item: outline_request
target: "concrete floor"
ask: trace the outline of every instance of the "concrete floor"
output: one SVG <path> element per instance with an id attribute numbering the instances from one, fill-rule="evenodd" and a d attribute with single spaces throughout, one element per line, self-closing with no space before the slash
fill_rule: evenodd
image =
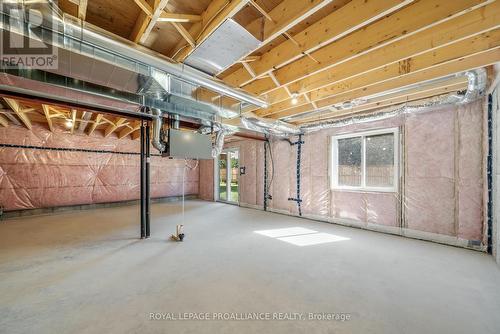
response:
<path id="1" fill-rule="evenodd" d="M 478 252 L 393 236 L 300 219 L 222 204 L 192 201 L 187 204 L 185 243 L 175 243 L 167 240 L 181 219 L 179 204 L 174 203 L 156 204 L 153 208 L 152 239 L 138 241 L 138 207 L 113 208 L 11 220 L 0 223 L 0 333 L 7 333 L 263 333 L 472 333 L 500 333 L 500 271 L 490 256 Z M 295 312 L 307 318 L 310 313 L 349 313 L 350 321 L 325 320 L 321 321 L 299 320 L 247 321 L 150 320 L 151 312 L 170 313 L 169 317 L 178 317 L 180 312 L 233 312 L 237 313 L 270 312 L 270 317 L 279 316 L 276 312 Z M 266 230 L 292 227 L 313 230 L 294 232 L 310 234 L 279 239 L 279 232 Z M 331 241 L 300 247 L 296 243 Z"/>

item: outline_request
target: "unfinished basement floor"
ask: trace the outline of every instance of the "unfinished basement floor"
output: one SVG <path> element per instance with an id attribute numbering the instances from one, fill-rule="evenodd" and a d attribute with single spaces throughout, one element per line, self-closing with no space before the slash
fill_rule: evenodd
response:
<path id="1" fill-rule="evenodd" d="M 167 239 L 181 219 L 180 203 L 153 204 L 152 238 L 139 241 L 139 209 L 135 206 L 111 208 L 8 220 L 0 223 L 0 333 L 295 333 L 302 332 L 319 333 L 500 333 L 500 270 L 491 256 L 478 252 L 442 245 L 222 204 L 190 200 L 186 208 L 186 241 L 178 244 Z M 235 313 L 298 313 L 307 317 L 309 313 L 345 313 L 351 316 L 349 321 L 319 320 L 224 321 L 178 320 L 150 320 L 151 313 L 169 313 L 176 317 L 182 312 Z"/>

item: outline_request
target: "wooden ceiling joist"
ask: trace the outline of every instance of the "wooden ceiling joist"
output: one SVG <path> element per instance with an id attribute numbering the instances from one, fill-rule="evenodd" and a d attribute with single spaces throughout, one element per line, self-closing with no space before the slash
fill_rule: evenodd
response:
<path id="1" fill-rule="evenodd" d="M 169 1 L 170 0 L 154 0 L 154 8 L 152 16 L 150 18 L 145 30 L 144 31 L 142 35 L 139 39 L 140 43 L 145 43 L 149 35 L 163 12 Z"/>
<path id="2" fill-rule="evenodd" d="M 339 64 L 325 71 L 307 77 L 288 85 L 289 90 L 301 93 L 310 92 L 314 90 L 333 85 L 351 77 L 363 74 L 368 72 L 408 58 L 413 58 L 419 55 L 447 45 L 500 27 L 500 7 L 498 1 L 446 21 L 424 30 L 410 37 L 396 41 L 388 46 L 371 51 Z M 275 89 L 275 82 L 263 83 L 273 90 L 266 94 L 269 101 L 276 103 L 290 99 L 287 93 L 283 88 Z M 251 84 L 245 88 L 252 86 L 255 90 L 266 79 Z"/>
<path id="3" fill-rule="evenodd" d="M 413 1 L 390 0 L 378 1 L 353 0 L 324 18 L 305 29 L 288 40 L 278 45 L 262 55 L 260 59 L 252 63 L 251 66 L 257 77 L 264 74 L 302 57 L 306 53 L 310 53 L 342 37 L 355 30 L 367 25 L 373 21 L 398 9 L 403 5 L 407 4 Z M 246 74 L 242 68 L 225 77 L 224 80 L 228 83 L 235 86 L 241 86 L 249 83 L 254 79 Z"/>
<path id="4" fill-rule="evenodd" d="M 414 73 L 436 66 L 440 66 L 455 59 L 480 53 L 500 46 L 500 28 L 495 30 L 460 41 L 419 55 L 372 70 L 360 75 L 354 76 L 348 79 L 337 82 L 323 88 L 312 91 L 309 94 L 310 101 L 305 101 L 305 99 L 298 99 L 297 105 L 313 102 L 360 88 L 383 82 Z M 273 105 L 269 108 L 257 111 L 260 116 L 268 115 L 285 110 L 294 106 L 287 99 Z"/>
<path id="5" fill-rule="evenodd" d="M 376 94 L 406 86 L 439 78 L 455 73 L 459 73 L 470 70 L 490 65 L 500 61 L 500 48 L 496 48 L 490 50 L 472 55 L 467 57 L 459 58 L 441 65 L 432 67 L 425 70 L 410 74 L 380 83 L 346 92 L 335 96 L 320 100 L 316 102 L 318 108 L 323 108 L 344 102 Z M 306 107 L 301 106 L 273 114 L 271 117 L 277 119 L 290 116 L 297 114 L 314 110 L 313 106 Z"/>
<path id="6" fill-rule="evenodd" d="M 163 11 L 157 21 L 158 22 L 175 22 L 179 23 L 196 22 L 201 21 L 201 15 L 185 14 L 170 13 Z"/>
<path id="7" fill-rule="evenodd" d="M 364 29 L 351 34 L 324 47 L 312 54 L 320 61 L 320 65 L 307 58 L 302 58 L 274 71 L 275 76 L 282 85 L 288 85 L 291 91 L 296 92 L 293 83 L 303 80 L 315 80 L 316 76 L 325 71 L 333 68 L 380 49 L 390 50 L 395 43 L 416 38 L 420 39 L 424 35 L 441 45 L 448 42 L 440 35 L 448 31 L 440 29 L 435 29 L 437 25 L 446 25 L 449 21 L 453 21 L 451 34 L 456 35 L 464 34 L 456 28 L 462 28 L 460 23 L 463 17 L 469 13 L 469 5 L 486 2 L 478 0 L 450 1 L 442 0 L 432 1 L 428 0 L 415 3 L 389 16 L 370 25 Z M 260 80 L 243 87 L 254 94 L 262 94 L 276 89 L 273 83 L 265 80 Z M 498 3 L 493 3 L 489 9 L 483 8 L 473 12 L 480 15 L 496 10 Z M 414 6 L 421 10 L 425 10 L 425 18 L 419 19 L 419 15 Z M 450 20 L 450 12 L 465 14 Z M 429 48 L 436 47 L 428 43 L 418 52 L 424 52 Z M 434 11 L 430 9 L 439 4 L 443 5 Z M 463 25 L 464 30 L 470 30 L 468 25 Z M 271 102 L 275 100 L 270 96 Z M 405 58 L 400 56 L 399 59 Z M 411 49 L 415 49 L 414 45 Z"/>
<path id="8" fill-rule="evenodd" d="M 190 34 L 182 25 L 182 24 L 175 22 L 171 22 L 172 24 L 175 28 L 189 45 L 193 48 L 196 46 L 196 42 L 192 36 Z"/>

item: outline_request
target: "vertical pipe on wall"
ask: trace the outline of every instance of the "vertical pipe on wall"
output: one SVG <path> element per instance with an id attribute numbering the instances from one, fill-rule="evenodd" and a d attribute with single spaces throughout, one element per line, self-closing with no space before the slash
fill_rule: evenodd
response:
<path id="1" fill-rule="evenodd" d="M 488 104 L 487 123 L 488 131 L 487 135 L 488 145 L 487 168 L 487 192 L 488 196 L 487 209 L 487 252 L 492 255 L 492 251 L 493 217 L 493 98 L 492 94 L 488 94 Z"/>
<path id="2" fill-rule="evenodd" d="M 146 218 L 145 197 L 145 158 L 146 154 L 145 149 L 145 130 L 144 126 L 143 121 L 141 121 L 140 136 L 141 145 L 140 146 L 140 200 L 141 222 L 141 239 L 146 238 Z"/>
<path id="3" fill-rule="evenodd" d="M 268 181 L 267 156 L 267 146 L 269 145 L 269 141 L 266 134 L 266 140 L 264 143 L 264 204 L 263 202 L 264 207 L 264 211 L 267 211 L 268 199 L 268 184 L 267 186 Z"/>
<path id="4" fill-rule="evenodd" d="M 145 169 L 145 200 L 146 230 L 146 238 L 150 238 L 150 205 L 151 201 L 150 194 L 150 164 L 151 160 L 150 145 L 150 126 L 148 122 L 145 128 L 145 160 L 146 164 Z"/>

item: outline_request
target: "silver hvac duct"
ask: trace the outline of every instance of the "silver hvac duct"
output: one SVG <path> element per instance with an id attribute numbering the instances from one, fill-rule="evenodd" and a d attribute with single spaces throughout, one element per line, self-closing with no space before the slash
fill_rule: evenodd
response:
<path id="1" fill-rule="evenodd" d="M 27 12 L 32 9 L 36 13 L 41 13 L 43 22 L 40 26 L 32 28 L 30 22 L 22 21 L 32 29 L 40 29 L 39 37 L 45 41 L 45 37 L 50 33 L 54 34 L 51 39 L 52 44 L 65 50 L 69 48 L 73 51 L 78 51 L 83 53 L 91 51 L 96 55 L 104 52 L 113 54 L 119 59 L 135 63 L 136 67 L 150 67 L 167 73 L 178 78 L 221 94 L 265 109 L 268 104 L 263 100 L 240 89 L 234 88 L 217 79 L 191 67 L 176 62 L 170 58 L 115 35 L 88 23 L 68 16 L 63 16 L 58 7 L 51 2 L 45 4 L 38 2 L 23 3 L 23 8 Z M 13 29 L 19 31 L 19 21 L 25 18 L 12 17 L 9 11 L 3 13 L 8 19 L 4 22 L 16 22 L 13 28 L 11 24 L 3 25 L 3 29 Z M 95 51 L 88 49 L 95 47 Z M 24 33 L 25 29 L 21 27 Z"/>
<path id="2" fill-rule="evenodd" d="M 436 97 L 423 104 L 403 104 L 397 107 L 388 108 L 377 112 L 365 115 L 352 116 L 340 119 L 333 120 L 320 123 L 301 126 L 300 128 L 303 132 L 308 133 L 330 128 L 340 127 L 348 125 L 370 122 L 394 117 L 406 114 L 421 112 L 432 111 L 448 105 L 459 105 L 472 102 L 484 96 L 487 83 L 487 75 L 485 70 L 481 68 L 456 75 L 459 76 L 466 76 L 468 79 L 468 88 L 465 94 L 453 94 L 442 97 Z"/>
<path id="3" fill-rule="evenodd" d="M 151 111 L 153 116 L 154 116 L 153 120 L 152 135 L 152 144 L 160 153 L 165 152 L 166 148 L 166 143 L 162 140 L 163 114 L 162 110 L 156 108 L 152 108 Z"/>
<path id="4" fill-rule="evenodd" d="M 263 118 L 258 116 L 250 112 L 245 114 L 241 119 L 241 123 L 246 129 L 268 134 L 276 136 L 287 136 L 301 134 L 302 132 L 300 128 L 292 124 L 277 120 Z"/>

